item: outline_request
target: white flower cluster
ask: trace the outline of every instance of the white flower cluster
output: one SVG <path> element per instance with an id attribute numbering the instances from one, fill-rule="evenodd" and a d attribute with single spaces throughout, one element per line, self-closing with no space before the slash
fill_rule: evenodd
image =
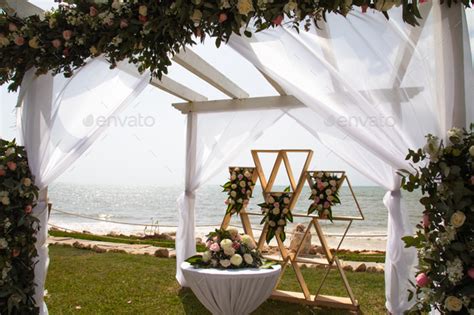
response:
<path id="1" fill-rule="evenodd" d="M 462 261 L 458 258 L 456 258 L 452 261 L 450 261 L 446 262 L 447 269 L 447 273 L 449 281 L 454 284 L 458 283 L 463 277 L 463 265 Z"/>
<path id="2" fill-rule="evenodd" d="M 8 206 L 10 203 L 9 195 L 8 191 L 0 191 L 0 203 L 6 206 Z"/>
<path id="3" fill-rule="evenodd" d="M 456 232 L 455 228 L 451 226 L 447 226 L 445 232 L 441 232 L 440 231 L 438 240 L 441 245 L 447 245 L 452 241 L 454 240 L 456 236 Z"/>

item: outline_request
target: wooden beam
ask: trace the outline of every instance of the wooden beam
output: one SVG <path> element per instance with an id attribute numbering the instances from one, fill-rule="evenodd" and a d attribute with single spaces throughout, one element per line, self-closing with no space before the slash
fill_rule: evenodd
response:
<path id="1" fill-rule="evenodd" d="M 174 55 L 172 59 L 178 64 L 194 74 L 230 97 L 235 99 L 248 98 L 249 94 L 228 78 L 190 49 L 186 47 L 186 50 Z"/>
<path id="2" fill-rule="evenodd" d="M 166 92 L 184 100 L 191 102 L 197 102 L 208 101 L 207 97 L 206 97 L 183 85 L 166 76 L 162 76 L 162 79 L 160 80 L 157 78 L 152 78 L 150 84 Z"/>
<path id="3" fill-rule="evenodd" d="M 151 78 L 150 84 L 168 93 L 190 102 L 200 102 L 207 101 L 207 97 L 206 97 L 183 85 L 164 75 L 163 75 L 161 81 L 157 78 Z M 137 67 L 133 64 L 125 62 L 122 62 L 117 65 L 117 68 L 131 75 L 138 75 Z"/>
<path id="4" fill-rule="evenodd" d="M 259 109 L 261 110 L 268 109 L 305 107 L 306 106 L 293 96 L 273 96 L 269 97 L 260 97 L 240 99 L 207 101 L 205 102 L 179 103 L 172 104 L 172 106 L 179 110 L 184 114 L 191 112 L 215 112 L 238 111 L 247 111 Z"/>

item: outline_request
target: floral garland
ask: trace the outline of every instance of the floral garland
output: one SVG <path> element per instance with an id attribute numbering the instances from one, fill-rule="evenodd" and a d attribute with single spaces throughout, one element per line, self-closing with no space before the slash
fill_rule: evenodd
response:
<path id="1" fill-rule="evenodd" d="M 281 25 L 285 16 L 289 19 L 288 25 L 298 29 L 302 21 L 308 30 L 312 21 L 319 22 L 330 12 L 345 16 L 355 7 L 360 7 L 363 13 L 369 8 L 382 12 L 388 17 L 387 11 L 396 6 L 403 6 L 403 21 L 416 26 L 420 17 L 417 5 L 425 0 L 347 0 L 343 1 L 283 0 L 266 1 L 262 0 L 203 0 L 195 1 L 173 0 L 131 0 L 127 1 L 115 0 L 102 1 L 84 0 L 67 0 L 60 4 L 59 8 L 46 13 L 44 20 L 37 16 L 31 16 L 23 19 L 4 12 L 0 14 L 0 86 L 10 81 L 9 90 L 15 90 L 19 87 L 26 72 L 33 67 L 38 75 L 50 71 L 54 74 L 62 73 L 66 76 L 71 76 L 74 70 L 84 65 L 89 58 L 104 54 L 113 68 L 118 61 L 127 59 L 138 66 L 139 71 L 150 70 L 151 74 L 160 78 L 171 64 L 170 58 L 186 46 L 195 44 L 194 36 L 200 37 L 202 41 L 206 35 L 215 38 L 217 46 L 228 41 L 232 33 L 241 34 L 242 25 L 246 27 L 244 34 L 251 37 L 251 31 L 258 31 Z M 462 2 L 465 6 L 469 6 L 469 0 L 452 0 Z"/>
<path id="2" fill-rule="evenodd" d="M 225 203 L 227 206 L 226 214 L 232 213 L 230 214 L 238 213 L 248 204 L 251 197 L 253 188 L 254 188 L 255 184 L 252 180 L 253 174 L 256 168 L 244 168 L 236 167 L 231 169 L 231 173 L 230 180 L 223 186 L 224 192 L 228 192 L 229 197 L 226 199 Z"/>
<path id="3" fill-rule="evenodd" d="M 201 268 L 233 269 L 250 268 L 260 268 L 265 266 L 263 259 L 254 241 L 249 235 L 239 234 L 238 229 L 230 228 L 226 230 L 222 229 L 217 229 L 209 234 L 206 244 L 207 250 L 202 255 L 198 255 L 188 258 L 186 261 L 192 265 Z"/>
<path id="4" fill-rule="evenodd" d="M 418 230 L 416 236 L 403 237 L 407 247 L 416 247 L 418 251 L 419 265 L 414 290 L 410 292 L 410 300 L 416 297 L 416 305 L 411 309 L 410 314 L 420 314 L 436 309 L 443 314 L 474 314 L 474 175 L 474 123 L 469 131 L 453 128 L 448 133 L 449 142 L 445 144 L 436 137 L 431 135 L 427 135 L 427 143 L 424 148 L 416 151 L 410 150 L 407 159 L 422 165 L 415 168 L 413 172 L 401 171 L 403 178 L 402 187 L 410 192 L 420 187 L 423 195 L 420 202 L 425 208 L 422 222 L 417 226 Z"/>
<path id="5" fill-rule="evenodd" d="M 284 193 L 271 192 L 266 195 L 266 202 L 259 205 L 264 216 L 260 224 L 267 223 L 268 228 L 266 235 L 266 242 L 268 243 L 277 235 L 280 237 L 281 241 L 285 241 L 286 237 L 286 234 L 284 230 L 286 225 L 287 225 L 287 221 L 293 222 L 293 216 L 289 208 L 290 200 L 291 202 L 292 193 L 288 191 L 288 187 Z"/>
<path id="6" fill-rule="evenodd" d="M 38 256 L 34 245 L 36 241 L 35 235 L 39 228 L 38 221 L 31 213 L 38 197 L 38 189 L 34 184 L 34 180 L 29 168 L 24 148 L 16 145 L 15 142 L 9 142 L 0 139 L 0 314 L 38 314 L 39 310 L 35 305 L 33 297 L 35 288 L 34 279 L 34 258 Z"/>
<path id="7" fill-rule="evenodd" d="M 311 178 L 314 182 L 309 199 L 313 201 L 308 210 L 308 215 L 316 211 L 318 212 L 319 217 L 324 218 L 333 219 L 332 212 L 332 206 L 336 205 L 341 203 L 339 196 L 339 183 L 341 178 L 333 174 L 326 172 L 319 171 L 310 173 Z"/>

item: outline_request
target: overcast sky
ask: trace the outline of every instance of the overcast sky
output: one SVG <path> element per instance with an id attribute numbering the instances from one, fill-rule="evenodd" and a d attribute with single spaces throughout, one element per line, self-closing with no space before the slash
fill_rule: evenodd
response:
<path id="1" fill-rule="evenodd" d="M 185 117 L 170 105 L 182 101 L 150 85 L 145 90 L 128 109 L 121 114 L 122 125 L 111 126 L 99 140 L 67 171 L 56 182 L 92 184 L 117 184 L 121 183 L 165 186 L 170 185 L 184 185 Z M 354 185 L 372 185 L 374 184 L 316 142 L 314 138 L 291 119 L 286 118 L 265 132 L 253 148 L 289 148 L 314 149 L 313 167 L 320 169 L 345 169 Z M 274 95 L 275 91 L 267 84 L 256 70 L 228 47 L 221 47 L 218 52 L 211 40 L 204 45 L 199 45 L 193 49 L 207 58 L 217 68 L 238 84 L 252 96 L 263 96 Z M 15 119 L 16 93 L 7 93 L 6 86 L 1 86 L 0 91 L 0 137 L 10 139 L 16 136 Z M 227 98 L 223 94 L 177 65 L 172 65 L 169 76 L 188 86 L 211 99 L 220 99 Z M 241 156 L 236 157 L 234 164 L 250 165 L 251 161 L 250 152 L 242 152 Z M 226 170 L 211 180 L 210 184 L 222 184 L 227 178 Z M 30 1 L 45 9 L 54 4 L 53 0 Z M 147 120 L 143 127 L 129 126 L 137 119 Z"/>

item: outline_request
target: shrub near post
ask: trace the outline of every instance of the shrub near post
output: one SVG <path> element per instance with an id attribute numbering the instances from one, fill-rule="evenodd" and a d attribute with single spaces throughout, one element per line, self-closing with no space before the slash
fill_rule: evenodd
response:
<path id="1" fill-rule="evenodd" d="M 38 314 L 39 310 L 33 298 L 34 292 L 34 260 L 37 255 L 35 245 L 36 239 L 35 235 L 39 227 L 38 220 L 32 216 L 32 210 L 36 204 L 38 196 L 38 189 L 34 184 L 34 179 L 29 168 L 25 151 L 23 147 L 17 146 L 15 142 L 10 142 L 0 139 L 0 314 Z"/>
<path id="2" fill-rule="evenodd" d="M 442 314 L 474 314 L 474 152 L 474 124 L 468 131 L 455 128 L 451 129 L 447 135 L 448 140 L 445 144 L 436 137 L 431 135 L 427 135 L 427 143 L 423 148 L 416 151 L 410 150 L 407 159 L 419 164 L 413 172 L 403 171 L 403 188 L 409 191 L 420 188 L 423 194 L 420 202 L 425 208 L 416 236 L 408 236 L 404 238 L 407 247 L 416 247 L 418 251 L 419 264 L 414 289 L 410 293 L 410 299 L 416 296 L 416 304 L 408 314 L 421 314 L 437 308 Z"/>

